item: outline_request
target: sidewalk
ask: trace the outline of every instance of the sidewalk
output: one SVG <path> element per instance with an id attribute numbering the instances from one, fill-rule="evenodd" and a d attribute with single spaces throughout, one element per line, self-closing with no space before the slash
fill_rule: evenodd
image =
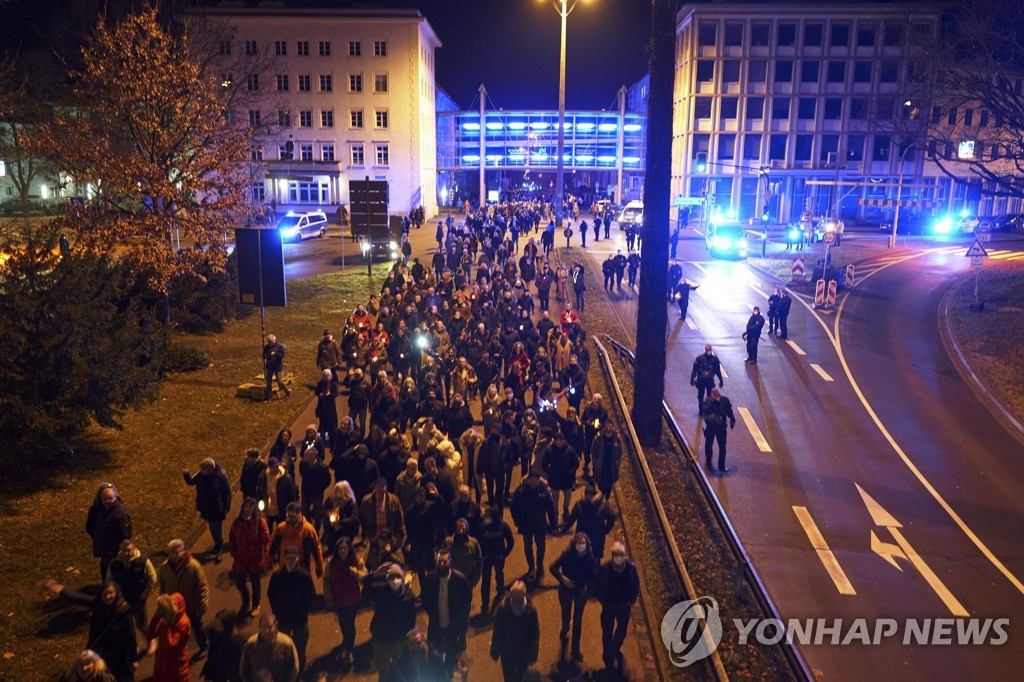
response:
<path id="1" fill-rule="evenodd" d="M 307 664 L 310 673 L 326 672 L 328 680 L 345 679 L 372 680 L 378 677 L 370 664 L 371 651 L 369 625 L 373 610 L 367 606 L 357 616 L 356 667 L 344 674 L 337 648 L 342 639 L 334 613 L 324 610 L 311 614 Z M 560 644 L 558 633 L 561 620 L 555 580 L 546 574 L 543 582 L 529 594 L 540 615 L 541 637 L 537 668 L 555 679 L 567 679 L 556 667 Z M 480 593 L 478 585 L 474 590 L 466 656 L 470 664 L 469 677 L 485 680 L 501 680 L 501 666 L 489 657 L 492 621 L 478 618 L 480 607 Z M 225 608 L 237 610 L 242 600 L 230 577 L 231 557 L 226 553 L 222 564 L 207 563 L 204 567 L 210 584 L 210 606 L 204 621 L 208 627 L 218 612 Z M 581 649 L 584 657 L 584 675 L 601 670 L 600 604 L 590 600 L 585 611 Z M 297 376 L 297 389 L 292 399 L 300 406 L 289 426 L 299 439 L 307 425 L 317 421 L 314 415 L 316 401 L 309 390 L 303 404 L 304 387 L 316 378 L 316 370 L 310 361 L 309 366 L 290 366 Z M 420 230 L 414 229 L 409 233 L 414 255 L 428 268 L 436 245 L 434 238 L 437 222 L 445 218 L 443 214 L 432 221 L 428 220 Z M 637 608 L 623 650 L 627 679 L 645 679 L 644 666 L 636 636 Z M 520 535 L 516 535 L 516 545 L 505 566 L 506 586 L 527 573 Z M 545 564 L 550 565 L 569 544 L 572 535 L 548 536 Z M 201 556 L 212 546 L 212 539 L 205 525 L 190 549 Z M 222 462 L 235 484 L 243 452 Z M 140 662 L 137 680 L 151 679 L 153 658 L 147 657 Z M 241 505 L 241 494 L 235 493 L 231 512 L 225 523 L 225 536 Z M 608 560 L 611 543 L 623 535 L 618 523 L 607 540 L 604 559 Z M 189 679 L 199 681 L 204 661 L 192 663 Z M 246 635 L 256 634 L 257 622 L 249 619 L 239 631 Z M 339 415 L 347 414 L 347 404 L 343 396 L 338 401 Z M 561 314 L 560 304 L 552 300 L 551 319 Z M 421 611 L 416 622 L 426 631 L 426 615 Z M 573 504 L 583 495 L 579 482 L 572 498 Z M 470 404 L 472 411 L 479 421 L 479 401 Z M 181 466 L 197 467 L 198 461 L 183 461 Z M 520 248 L 531 236 L 540 237 L 531 233 L 520 239 Z M 519 481 L 518 466 L 513 478 L 513 490 Z M 338 320 L 325 320 L 325 326 L 337 326 Z M 516 530 L 507 509 L 504 518 Z M 314 577 L 320 593 L 323 589 L 322 582 Z M 150 614 L 155 606 L 155 595 L 150 601 Z M 269 604 L 264 597 L 263 611 L 269 610 Z M 269 574 L 263 580 L 264 596 Z M 419 594 L 419 585 L 413 584 L 413 592 Z M 361 262 L 347 267 L 366 267 Z M 193 639 L 190 647 L 193 652 L 197 649 Z M 466 216 L 454 215 L 456 221 Z"/>

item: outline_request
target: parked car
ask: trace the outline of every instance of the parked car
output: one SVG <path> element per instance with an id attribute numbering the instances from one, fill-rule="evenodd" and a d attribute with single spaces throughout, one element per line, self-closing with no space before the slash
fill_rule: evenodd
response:
<path id="1" fill-rule="evenodd" d="M 978 216 L 971 214 L 960 217 L 957 223 L 958 232 L 961 234 L 974 234 L 980 221 Z"/>
<path id="2" fill-rule="evenodd" d="M 1013 232 L 1024 232 L 1024 214 L 1015 214 L 1010 213 L 997 216 L 991 219 L 993 224 L 993 231 L 1012 233 Z"/>
<path id="3" fill-rule="evenodd" d="M 934 229 L 938 223 L 933 215 L 925 213 L 914 213 L 901 211 L 897 228 L 897 235 L 919 236 L 930 233 L 941 233 L 941 229 Z M 893 218 L 890 217 L 886 220 L 881 222 L 879 228 L 881 232 L 891 234 L 893 227 Z"/>
<path id="4" fill-rule="evenodd" d="M 644 206 L 642 201 L 636 200 L 628 202 L 616 219 L 621 230 L 635 222 L 636 217 L 643 214 Z"/>
<path id="5" fill-rule="evenodd" d="M 297 242 L 306 237 L 317 237 L 321 238 L 325 236 L 328 224 L 325 213 L 321 211 L 311 211 L 313 212 L 297 213 L 290 212 L 283 217 L 276 226 L 285 241 L 292 240 Z"/>
<path id="6" fill-rule="evenodd" d="M 707 249 L 712 257 L 729 257 L 746 258 L 748 254 L 746 234 L 741 226 L 736 224 L 710 224 L 705 235 Z"/>

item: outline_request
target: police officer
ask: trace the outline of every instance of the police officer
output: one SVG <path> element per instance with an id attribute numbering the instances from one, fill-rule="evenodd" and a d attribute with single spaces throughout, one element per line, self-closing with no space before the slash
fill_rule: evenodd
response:
<path id="1" fill-rule="evenodd" d="M 675 259 L 676 257 L 677 248 L 680 235 L 680 231 L 678 227 L 671 232 L 669 237 L 670 255 L 669 253 L 671 259 Z"/>
<path id="2" fill-rule="evenodd" d="M 605 215 L 603 220 L 604 228 L 605 239 L 610 239 L 610 232 L 611 218 L 610 213 L 606 211 Z"/>
<path id="3" fill-rule="evenodd" d="M 639 254 L 635 252 L 631 252 L 627 259 L 627 267 L 628 283 L 631 288 L 636 288 L 637 278 L 641 260 Z"/>
<path id="4" fill-rule="evenodd" d="M 628 262 L 627 258 L 618 250 L 616 255 L 613 259 L 614 268 L 616 280 L 616 285 L 619 291 L 622 291 L 621 283 L 625 275 L 625 272 Z"/>
<path id="5" fill-rule="evenodd" d="M 615 263 L 614 263 L 611 255 L 609 254 L 603 262 L 602 265 L 602 273 L 604 277 L 604 286 L 605 290 L 611 292 L 614 283 L 615 269 Z"/>
<path id="6" fill-rule="evenodd" d="M 788 329 L 787 322 L 792 302 L 787 290 L 783 289 L 781 293 L 778 309 L 778 338 L 784 339 L 788 339 Z"/>
<path id="7" fill-rule="evenodd" d="M 682 270 L 681 265 L 677 262 L 673 261 L 669 267 L 668 276 L 668 284 L 669 286 L 668 291 L 674 293 L 675 287 L 680 281 L 682 277 Z"/>
<path id="8" fill-rule="evenodd" d="M 711 344 L 706 344 L 703 353 L 697 356 L 694 361 L 689 384 L 698 388 L 698 413 L 702 415 L 705 395 L 709 395 L 714 387 L 714 379 L 718 378 L 719 388 L 723 385 L 720 361 L 713 351 Z"/>
<path id="9" fill-rule="evenodd" d="M 772 335 L 777 332 L 779 325 L 779 319 L 778 315 L 780 299 L 781 298 L 779 289 L 775 288 L 772 294 L 768 299 L 768 316 L 769 329 L 768 334 Z"/>
<path id="10" fill-rule="evenodd" d="M 674 287 L 673 296 L 679 308 L 680 314 L 680 319 L 685 319 L 688 309 L 689 295 L 691 291 L 697 289 L 700 285 L 693 285 L 684 279 Z"/>
<path id="11" fill-rule="evenodd" d="M 761 316 L 759 307 L 754 307 L 753 312 L 747 323 L 743 338 L 746 342 L 746 347 L 748 356 L 745 361 L 747 364 L 757 364 L 757 354 L 761 331 L 765 323 L 763 316 Z"/>
<path id="12" fill-rule="evenodd" d="M 629 251 L 633 251 L 634 249 L 636 238 L 636 229 L 631 225 L 625 228 L 627 248 Z"/>
<path id="13" fill-rule="evenodd" d="M 712 473 L 716 472 L 712 462 L 713 444 L 716 439 L 719 447 L 718 463 L 718 472 L 725 474 L 728 470 L 725 464 L 727 447 L 727 422 L 729 428 L 734 428 L 736 421 L 730 400 L 726 397 L 721 395 L 719 388 L 712 388 L 710 396 L 704 401 L 703 412 L 705 424 L 705 442 L 704 446 L 707 469 Z"/>

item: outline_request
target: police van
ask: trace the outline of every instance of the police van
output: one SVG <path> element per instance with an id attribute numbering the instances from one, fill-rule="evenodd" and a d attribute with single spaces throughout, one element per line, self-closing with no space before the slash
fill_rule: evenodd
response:
<path id="1" fill-rule="evenodd" d="M 321 211 L 313 211 L 304 213 L 288 212 L 276 226 L 280 232 L 283 241 L 300 241 L 306 237 L 317 237 L 321 238 L 325 236 L 328 225 L 325 213 Z"/>
<path id="2" fill-rule="evenodd" d="M 638 217 L 640 218 L 640 224 L 642 224 L 642 217 L 644 210 L 644 206 L 643 201 L 635 200 L 627 203 L 618 217 L 618 222 L 620 229 L 624 228 L 631 225 L 636 222 Z"/>

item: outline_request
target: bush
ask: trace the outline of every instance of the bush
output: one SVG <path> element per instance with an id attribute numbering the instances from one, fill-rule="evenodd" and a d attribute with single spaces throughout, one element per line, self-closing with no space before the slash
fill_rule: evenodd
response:
<path id="1" fill-rule="evenodd" d="M 224 323 L 235 317 L 238 307 L 237 259 L 235 253 L 231 253 L 223 270 L 214 270 L 208 266 L 201 267 L 196 274 L 188 272 L 173 279 L 169 284 L 171 315 L 172 322 L 178 330 L 188 333 L 206 333 L 223 331 Z"/>
<path id="2" fill-rule="evenodd" d="M 204 350 L 194 345 L 173 343 L 164 351 L 162 362 L 162 371 L 166 373 L 177 373 L 197 371 L 208 368 L 212 363 L 211 356 Z"/>

